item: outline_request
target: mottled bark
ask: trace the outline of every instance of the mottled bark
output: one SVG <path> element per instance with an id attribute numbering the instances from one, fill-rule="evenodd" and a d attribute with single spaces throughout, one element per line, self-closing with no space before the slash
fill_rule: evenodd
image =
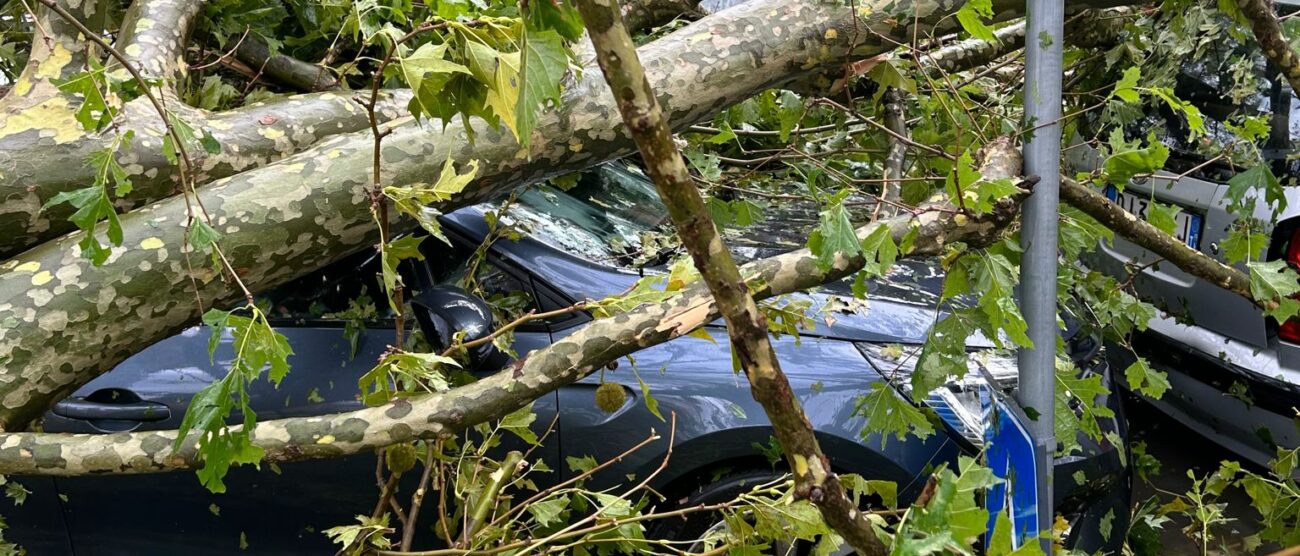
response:
<path id="1" fill-rule="evenodd" d="M 1025 35 L 1025 21 L 1019 21 L 994 30 L 995 41 L 986 41 L 974 38 L 962 40 L 916 55 L 920 66 L 936 77 L 943 73 L 951 73 L 969 70 L 987 65 L 1006 55 L 1024 47 Z M 1065 27 L 1065 35 L 1070 45 L 1082 47 L 1104 47 L 1113 45 L 1124 28 L 1125 15 L 1132 12 L 1126 7 L 1106 10 L 1090 10 L 1071 16 Z"/>
<path id="2" fill-rule="evenodd" d="M 63 204 L 42 212 L 41 207 L 58 193 L 86 187 L 94 182 L 94 169 L 86 162 L 90 154 L 107 148 L 117 132 L 134 131 L 135 139 L 118 151 L 117 159 L 130 175 L 134 188 L 129 196 L 115 199 L 115 205 L 123 211 L 175 195 L 179 190 L 179 171 L 164 156 L 161 148 L 164 129 L 156 110 L 143 97 L 127 103 L 122 110 L 118 129 L 88 135 L 73 116 L 81 100 L 59 93 L 32 107 L 0 106 L 0 259 L 72 230 L 69 207 Z M 216 114 L 169 101 L 168 109 L 196 129 L 206 130 L 221 144 L 221 152 L 211 155 L 196 147 L 189 149 L 198 183 L 229 176 L 276 161 L 335 135 L 368 128 L 366 112 L 345 93 L 319 93 L 284 97 Z M 384 122 L 404 116 L 410 96 L 408 91 L 394 91 L 386 97 L 378 114 Z"/>
<path id="3" fill-rule="evenodd" d="M 76 27 L 37 2 L 29 5 L 35 8 L 33 27 L 35 32 L 27 64 L 9 92 L 0 102 L 0 109 L 34 107 L 58 92 L 51 81 L 69 77 L 82 70 L 87 58 L 86 40 Z M 99 2 L 88 0 L 75 1 L 59 0 L 58 4 L 93 29 L 97 29 L 97 11 L 100 6 Z"/>
<path id="4" fill-rule="evenodd" d="M 174 90 L 186 68 L 184 61 L 184 49 L 194 22 L 206 4 L 206 0 L 135 0 L 128 9 L 123 19 L 122 32 L 117 41 L 117 47 L 134 67 L 147 79 L 162 81 L 164 89 Z M 95 0 L 82 0 L 88 2 Z"/>
<path id="5" fill-rule="evenodd" d="M 330 68 L 310 63 L 282 54 L 272 54 L 267 44 L 256 36 L 246 36 L 239 39 L 234 54 L 238 60 L 248 65 L 254 72 L 273 81 L 287 86 L 299 91 L 316 92 L 339 88 L 339 82 Z"/>
<path id="6" fill-rule="evenodd" d="M 78 255 L 77 233 L 43 244 L 0 265 L 0 353 L 10 354 L 0 374 L 0 428 L 15 430 L 40 414 L 48 405 L 137 351 L 195 321 L 199 307 L 182 252 L 187 210 L 184 199 L 171 198 L 122 215 L 125 242 L 103 266 L 95 267 Z M 950 25 L 959 0 L 926 0 L 912 4 L 880 0 L 853 8 L 835 3 L 756 0 L 702 19 L 642 48 L 642 61 L 673 127 L 679 130 L 751 95 L 865 53 L 886 51 L 921 26 Z M 370 132 L 360 132 L 324 141 L 313 149 L 202 187 L 199 194 L 223 240 L 224 251 L 249 288 L 258 291 L 303 275 L 374 243 L 377 232 L 362 191 L 372 166 Z M 593 67 L 566 89 L 561 107 L 540 116 L 529 151 L 524 154 L 511 135 L 474 120 L 476 141 L 470 142 L 462 122 L 395 125 L 383 143 L 383 182 L 398 186 L 435 181 L 444 162 L 482 161 L 479 174 L 463 194 L 432 207 L 443 211 L 478 202 L 524 184 L 628 154 L 633 146 L 615 117 L 614 101 Z M 230 300 L 231 286 L 199 271 L 197 299 L 206 307 Z M 994 4 L 1002 17 L 1012 16 L 1023 4 L 1006 0 Z"/>
<path id="7" fill-rule="evenodd" d="M 1300 57 L 1291 47 L 1286 37 L 1282 32 L 1273 0 L 1236 0 L 1243 16 L 1249 21 L 1251 29 L 1266 58 L 1281 71 L 1296 95 L 1300 95 Z"/>
<path id="8" fill-rule="evenodd" d="M 449 435 L 479 423 L 495 420 L 560 387 L 578 381 L 618 358 L 684 335 L 720 317 L 705 284 L 696 281 L 665 302 L 642 305 L 625 313 L 593 322 L 552 345 L 526 354 L 518 363 L 476 382 L 442 393 L 399 399 L 383 406 L 332 415 L 259 422 L 251 433 L 253 443 L 265 449 L 267 462 L 278 462 L 335 457 L 365 452 L 396 443 Z M 191 468 L 198 464 L 193 434 L 174 455 L 171 451 L 175 430 L 108 434 L 0 433 L 0 474 L 73 475 L 104 473 L 149 473 Z M 1003 201 L 994 213 L 966 219 L 953 219 L 945 210 L 921 210 L 917 216 L 906 215 L 870 224 L 858 230 L 858 237 L 865 238 L 880 226 L 887 226 L 896 243 L 917 228 L 914 250 L 902 256 L 930 256 L 940 254 L 948 243 L 961 242 L 978 248 L 994 242 L 1017 214 L 1022 196 Z M 861 256 L 839 257 L 830 268 L 820 268 L 814 255 L 805 248 L 741 266 L 756 300 L 804 290 L 851 275 L 865 263 Z M 291 372 L 312 372 L 308 368 Z"/>
<path id="9" fill-rule="evenodd" d="M 1249 276 L 1237 269 L 1222 263 L 1190 247 L 1178 239 L 1160 230 L 1117 205 L 1098 192 L 1078 182 L 1062 177 L 1060 192 L 1061 200 L 1079 209 L 1124 238 L 1154 253 L 1188 273 L 1239 295 L 1266 309 L 1272 308 L 1276 301 L 1256 299 L 1251 292 Z"/>
<path id="10" fill-rule="evenodd" d="M 753 397 L 763 407 L 794 476 L 796 497 L 813 501 L 828 524 L 861 555 L 884 556 L 889 550 L 874 532 L 873 527 L 848 496 L 816 439 L 816 434 L 779 363 L 769 337 L 767 323 L 713 221 L 709 211 L 674 142 L 672 132 L 654 96 L 615 0 L 577 0 L 602 70 L 618 103 L 620 113 L 640 152 L 648 172 L 666 206 L 679 237 L 713 298 L 713 303 L 726 323 L 734 355 L 750 384 Z"/>
<path id="11" fill-rule="evenodd" d="M 906 125 L 905 108 L 906 100 L 902 91 L 895 87 L 891 87 L 885 92 L 884 124 L 892 133 L 888 139 L 888 148 L 884 164 L 881 202 L 877 206 L 893 214 L 893 204 L 901 199 L 902 179 L 904 175 L 907 147 L 905 141 L 910 140 L 910 133 Z"/>
<path id="12" fill-rule="evenodd" d="M 163 125 L 155 109 L 142 97 L 126 104 L 115 130 L 87 135 L 73 116 L 81 101 L 54 88 L 46 79 L 36 88 L 21 79 L 12 94 L 0 101 L 0 260 L 72 230 L 69 207 L 63 204 L 42 212 L 41 207 L 56 194 L 93 184 L 94 172 L 86 162 L 87 156 L 108 146 L 117 132 L 134 131 L 135 141 L 121 149 L 118 159 L 131 175 L 134 189 L 127 197 L 114 200 L 118 209 L 127 210 L 171 196 L 179 191 L 179 171 L 162 154 Z M 183 105 L 167 87 L 162 90 L 168 109 L 196 129 L 209 131 L 223 147 L 215 156 L 195 147 L 188 150 L 196 166 L 194 182 L 203 183 L 261 166 L 302 150 L 332 136 L 367 129 L 366 112 L 345 92 L 297 95 L 215 114 Z M 147 76 L 171 81 L 184 72 L 183 40 L 201 3 L 178 0 L 142 0 L 133 4 L 123 26 L 127 31 L 118 42 L 120 50 Z M 74 37 L 54 43 L 55 55 L 37 49 L 29 74 L 68 77 L 85 69 L 84 41 Z M 263 68 L 280 79 L 309 82 L 324 88 L 334 77 L 326 70 L 298 61 L 276 55 Z M 638 0 L 631 13 L 638 28 L 654 25 L 696 6 L 692 0 Z M 381 123 L 403 116 L 411 92 L 400 90 L 386 92 L 377 112 Z M 264 48 L 254 53 L 256 39 L 248 36 L 235 54 L 265 56 Z M 50 29 L 61 30 L 67 25 L 55 16 Z M 34 62 L 48 57 L 52 62 Z"/>

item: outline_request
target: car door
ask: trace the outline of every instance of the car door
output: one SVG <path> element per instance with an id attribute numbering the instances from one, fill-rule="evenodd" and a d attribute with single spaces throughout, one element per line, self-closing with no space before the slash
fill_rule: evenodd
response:
<path id="1" fill-rule="evenodd" d="M 375 479 L 376 455 L 361 454 L 346 458 L 288 463 L 260 469 L 246 466 L 232 469 L 226 479 L 227 493 L 211 494 L 191 472 L 158 474 L 60 478 L 56 480 L 72 545 L 78 554 L 218 554 L 240 551 L 256 554 L 319 554 L 333 551 L 323 529 L 354 522 L 354 516 L 371 512 L 379 493 Z M 376 279 L 379 260 L 370 252 L 346 260 L 261 296 L 274 325 L 294 349 L 290 373 L 277 388 L 263 379 L 250 386 L 251 406 L 262 420 L 325 414 L 359 409 L 357 379 L 369 369 L 394 340 L 394 331 Z M 46 414 L 46 431 L 101 433 L 121 431 L 177 428 L 194 392 L 225 375 L 233 354 L 230 335 L 222 337 L 213 360 L 207 356 L 208 332 L 195 327 L 155 344 L 84 387 Z M 547 334 L 517 333 L 517 349 L 531 349 L 550 343 Z M 553 397 L 537 402 L 538 422 L 549 422 L 555 411 Z"/>

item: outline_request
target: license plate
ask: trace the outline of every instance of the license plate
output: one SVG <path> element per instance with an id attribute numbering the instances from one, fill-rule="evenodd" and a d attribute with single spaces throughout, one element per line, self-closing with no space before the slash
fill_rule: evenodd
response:
<path id="1" fill-rule="evenodd" d="M 1202 226 L 1202 216 L 1183 209 L 1175 215 L 1175 226 L 1172 234 L 1178 239 L 1193 249 L 1198 249 Z M 1145 222 L 1147 218 L 1147 210 L 1151 200 L 1146 197 L 1118 191 L 1114 186 L 1106 186 L 1105 193 L 1107 198 Z"/>

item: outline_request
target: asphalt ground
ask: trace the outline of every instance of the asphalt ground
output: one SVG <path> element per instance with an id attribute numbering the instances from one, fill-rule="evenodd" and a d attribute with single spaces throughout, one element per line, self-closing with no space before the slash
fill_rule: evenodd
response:
<path id="1" fill-rule="evenodd" d="M 1134 507 L 1155 495 L 1162 504 L 1173 499 L 1171 493 L 1185 493 L 1193 483 L 1186 473 L 1189 469 L 1199 478 L 1215 472 L 1223 460 L 1241 460 L 1230 452 L 1201 436 L 1186 426 L 1147 406 L 1131 402 L 1128 412 L 1132 442 L 1145 442 L 1147 453 L 1155 457 L 1161 464 L 1160 472 L 1150 479 L 1150 483 L 1135 480 Z M 1190 523 L 1187 519 L 1177 517 L 1163 527 L 1160 536 L 1161 546 L 1156 554 L 1183 555 L 1216 555 L 1270 554 L 1282 547 L 1266 544 L 1248 551 L 1245 539 L 1258 531 L 1260 515 L 1253 508 L 1249 497 L 1239 488 L 1233 487 L 1226 490 L 1215 502 L 1225 504 L 1224 515 L 1232 521 L 1212 529 L 1210 546 L 1205 547 L 1186 530 Z"/>

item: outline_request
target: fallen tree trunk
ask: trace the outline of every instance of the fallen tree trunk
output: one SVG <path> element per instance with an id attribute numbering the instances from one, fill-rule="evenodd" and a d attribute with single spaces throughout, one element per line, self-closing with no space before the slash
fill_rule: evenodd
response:
<path id="1" fill-rule="evenodd" d="M 164 129 L 160 116 L 144 97 L 126 102 L 114 128 L 90 134 L 73 117 L 81 99 L 56 89 L 46 78 L 33 87 L 24 79 L 0 103 L 0 260 L 75 229 L 68 219 L 73 210 L 65 204 L 41 209 L 54 195 L 92 185 L 96 171 L 86 162 L 90 155 L 108 148 L 116 136 L 132 131 L 134 140 L 120 148 L 117 157 L 132 181 L 133 191 L 115 200 L 116 209 L 127 210 L 176 195 L 180 190 L 180 172 L 162 153 Z M 194 183 L 204 183 L 262 166 L 303 150 L 333 136 L 369 129 L 368 115 L 347 90 L 288 96 L 217 113 L 186 106 L 175 94 L 176 84 L 186 72 L 181 55 L 194 18 L 205 2 L 172 0 L 137 0 L 129 11 L 117 46 L 146 78 L 163 80 L 159 92 L 174 115 L 196 129 L 208 131 L 220 146 L 220 153 L 191 149 Z M 84 43 L 73 30 L 72 38 L 53 43 L 58 55 L 34 51 L 31 58 L 52 57 L 51 62 L 33 62 L 32 76 L 70 77 L 85 69 L 84 47 L 68 50 Z M 655 25 L 680 13 L 694 13 L 697 2 L 690 0 L 641 0 L 629 3 L 630 23 L 637 29 Z M 332 75 L 306 63 L 277 56 L 268 61 L 269 69 L 288 79 L 301 80 L 311 75 L 312 82 Z M 381 124 L 405 115 L 412 94 L 407 90 L 384 91 L 375 112 Z M 236 55 L 270 54 L 246 40 Z M 53 17 L 54 30 L 67 25 Z"/>
<path id="2" fill-rule="evenodd" d="M 336 457 L 360 453 L 397 443 L 449 435 L 479 423 L 495 420 L 562 386 L 580 380 L 607 363 L 634 352 L 684 335 L 720 317 L 711 294 L 702 282 L 694 282 L 665 302 L 642 305 L 628 312 L 592 322 L 579 331 L 546 348 L 530 352 L 513 366 L 470 384 L 441 393 L 398 399 L 386 405 L 339 414 L 258 422 L 251 434 L 253 444 L 265 449 L 265 462 L 277 462 Z M 0 474 L 47 475 L 64 476 L 103 473 L 150 473 L 190 468 L 201 465 L 196 452 L 197 433 L 188 437 L 177 452 L 172 452 L 175 430 L 106 434 L 0 433 Z M 880 226 L 887 226 L 896 243 L 916 228 L 915 246 L 905 257 L 940 255 L 947 244 L 961 242 L 976 248 L 993 243 L 1018 213 L 1021 197 L 1004 200 L 993 213 L 964 219 L 952 219 L 950 206 L 892 218 L 859 228 L 858 238 L 865 238 Z M 813 254 L 803 249 L 741 266 L 755 300 L 807 289 L 848 276 L 865 265 L 861 255 L 838 257 L 831 267 L 822 269 Z"/>
<path id="3" fill-rule="evenodd" d="M 100 267 L 78 256 L 79 233 L 48 242 L 0 265 L 0 353 L 10 354 L 0 374 L 0 429 L 19 430 L 55 401 L 142 348 L 194 322 L 202 307 L 230 302 L 234 289 L 214 274 L 192 266 L 183 250 L 188 210 L 185 199 L 172 198 L 121 216 L 125 243 Z M 923 17 L 895 17 L 884 0 L 865 17 L 855 17 L 853 8 L 825 3 L 756 0 L 702 19 L 640 49 L 649 77 L 673 126 L 679 130 L 762 90 L 781 85 L 820 68 L 843 64 L 846 58 L 884 52 L 899 40 L 947 18 L 960 4 L 951 0 L 918 2 L 914 7 Z M 364 192 L 372 165 L 372 139 L 367 131 L 329 139 L 309 151 L 203 186 L 199 196 L 222 240 L 223 250 L 247 287 L 257 292 L 311 272 L 375 242 L 377 233 Z M 461 122 L 392 125 L 382 153 L 383 183 L 397 186 L 435 181 L 444 161 L 481 161 L 481 171 L 465 192 L 431 208 L 444 211 L 479 202 L 520 185 L 629 154 L 632 144 L 618 123 L 613 100 L 593 67 L 565 91 L 563 105 L 539 118 L 530 150 L 523 154 L 513 136 L 475 120 L 472 144 Z M 1021 4 L 1007 1 L 999 12 L 1009 18 Z"/>

